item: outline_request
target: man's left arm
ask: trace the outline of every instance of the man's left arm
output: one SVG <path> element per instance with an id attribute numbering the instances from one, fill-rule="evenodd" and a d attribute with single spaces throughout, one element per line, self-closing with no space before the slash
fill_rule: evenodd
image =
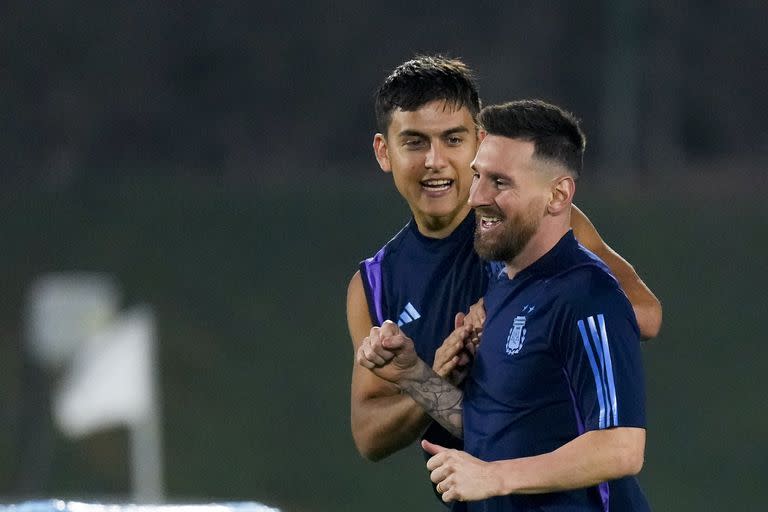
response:
<path id="1" fill-rule="evenodd" d="M 433 456 L 427 464 L 433 482 L 440 485 L 443 501 L 472 501 L 511 494 L 536 494 L 562 491 L 593 486 L 603 482 L 639 473 L 643 465 L 645 441 L 645 428 L 618 427 L 602 430 L 595 430 L 585 433 L 553 451 L 542 455 L 490 462 L 482 461 L 462 451 L 447 449 L 422 440 L 422 447 Z"/>
<path id="2" fill-rule="evenodd" d="M 578 241 L 605 262 L 619 282 L 632 305 L 640 331 L 641 339 L 646 340 L 657 337 L 662 323 L 662 307 L 658 299 L 638 275 L 632 265 L 605 243 L 594 226 L 581 210 L 573 204 L 571 216 L 571 226 Z"/>
<path id="3" fill-rule="evenodd" d="M 499 470 L 503 476 L 503 494 L 517 493 L 526 494 L 551 492 L 588 487 L 604 482 L 639 473 L 643 466 L 646 432 L 644 428 L 626 427 L 618 427 L 609 429 L 589 431 L 552 452 L 538 456 L 502 461 Z"/>

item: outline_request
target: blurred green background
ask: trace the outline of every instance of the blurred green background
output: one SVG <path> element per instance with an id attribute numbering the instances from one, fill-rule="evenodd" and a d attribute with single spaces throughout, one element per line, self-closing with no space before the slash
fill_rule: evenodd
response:
<path id="1" fill-rule="evenodd" d="M 55 269 L 96 269 L 113 273 L 123 285 L 127 303 L 148 302 L 155 306 L 159 327 L 161 377 L 168 494 L 181 500 L 261 499 L 289 510 L 434 510 L 419 453 L 415 448 L 382 463 L 363 462 L 354 450 L 348 426 L 348 390 L 352 353 L 344 321 L 345 287 L 358 259 L 372 252 L 402 222 L 404 206 L 383 174 L 375 174 L 372 164 L 368 175 L 328 184 L 320 179 L 301 187 L 274 185 L 257 190 L 211 185 L 180 185 L 172 180 L 121 181 L 57 193 L 39 191 L 3 198 L 0 239 L 15 241 L 2 250 L 4 300 L 0 314 L 4 329 L 2 386 L 6 412 L 21 408 L 17 400 L 31 395 L 20 388 L 20 300 L 33 276 Z M 661 337 L 645 345 L 648 386 L 649 430 L 647 460 L 641 479 L 657 510 L 758 510 L 766 492 L 758 477 L 766 472 L 765 364 L 768 354 L 759 326 L 768 306 L 757 255 L 764 252 L 768 210 L 756 191 L 683 190 L 581 184 L 577 199 L 609 242 L 631 261 L 664 303 L 665 320 Z M 75 442 L 53 437 L 50 454 L 51 472 L 43 491 L 47 496 L 128 496 L 127 433 L 119 428 Z M 13 474 L 20 469 L 20 439 L 26 433 L 12 430 L 1 437 L 2 493 L 13 497 Z"/>
<path id="2" fill-rule="evenodd" d="M 764 268 L 768 214 L 766 202 L 768 42 L 763 25 L 768 9 L 763 2 L 594 2 L 580 3 L 518 2 L 466 5 L 454 0 L 437 7 L 392 4 L 373 11 L 345 1 L 332 8 L 307 2 L 277 7 L 237 1 L 226 5 L 6 3 L 0 9 L 0 179 L 0 501 L 53 497 L 129 500 L 128 431 L 115 428 L 74 442 L 57 433 L 47 414 L 50 391 L 57 377 L 37 370 L 24 352 L 23 307 L 31 282 L 43 273 L 79 270 L 111 273 L 122 287 L 124 307 L 148 302 L 157 316 L 167 492 L 171 501 L 258 500 L 295 512 L 439 510 L 428 486 L 420 454 L 415 447 L 378 464 L 363 461 L 354 449 L 349 428 L 349 382 L 353 355 L 344 317 L 346 286 L 359 260 L 371 255 L 408 220 L 406 206 L 372 158 L 372 92 L 391 68 L 418 52 L 442 51 L 465 58 L 477 71 L 486 103 L 534 95 L 562 104 L 582 116 L 589 140 L 586 169 L 576 200 L 611 245 L 628 259 L 664 303 L 664 324 L 659 338 L 645 345 L 649 420 L 648 448 L 641 480 L 655 510 L 762 510 L 768 493 L 760 478 L 768 472 L 767 346 L 763 332 L 768 278 Z"/>

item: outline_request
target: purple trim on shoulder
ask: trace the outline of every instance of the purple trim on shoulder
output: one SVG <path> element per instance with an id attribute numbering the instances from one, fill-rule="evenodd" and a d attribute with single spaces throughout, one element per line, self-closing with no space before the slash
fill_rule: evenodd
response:
<path id="1" fill-rule="evenodd" d="M 602 502 L 604 512 L 609 512 L 610 504 L 610 495 L 609 482 L 601 482 L 598 486 Z"/>
<path id="2" fill-rule="evenodd" d="M 365 271 L 365 276 L 370 294 L 369 299 L 374 302 L 368 308 L 377 315 L 375 319 L 380 326 L 384 321 L 383 314 L 382 298 L 383 292 L 381 263 L 385 253 L 385 248 L 381 248 L 374 256 L 363 261 L 362 266 Z"/>
<path id="3" fill-rule="evenodd" d="M 571 380 L 566 368 L 562 368 L 564 374 L 566 379 L 566 383 L 571 398 L 577 425 L 578 434 L 581 435 L 585 432 L 585 427 L 577 403 L 573 390 L 570 384 Z M 610 490 L 608 482 L 604 482 L 597 485 L 601 497 L 602 507 L 604 512 L 609 512 L 610 504 Z"/>

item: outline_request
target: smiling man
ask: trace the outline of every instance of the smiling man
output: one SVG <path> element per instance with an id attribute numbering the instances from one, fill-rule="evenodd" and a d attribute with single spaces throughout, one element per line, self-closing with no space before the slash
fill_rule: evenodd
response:
<path id="1" fill-rule="evenodd" d="M 357 351 L 357 363 L 397 386 L 458 438 L 463 436 L 465 451 L 448 449 L 425 440 L 421 445 L 434 456 L 426 463 L 437 490 L 446 502 L 465 501 L 469 511 L 641 511 L 650 509 L 634 476 L 643 465 L 645 439 L 644 382 L 637 324 L 629 301 L 604 263 L 578 243 L 569 226 L 576 180 L 581 172 L 584 137 L 573 116 L 557 107 L 534 99 L 489 107 L 480 112 L 479 121 L 486 133 L 473 164 L 475 172 L 469 201 L 476 213 L 475 248 L 483 259 L 504 261 L 506 275 L 485 296 L 487 318 L 482 342 L 463 391 L 438 375 L 417 356 L 411 340 L 393 323 L 387 322 L 379 329 L 372 329 Z"/>
<path id="2" fill-rule="evenodd" d="M 378 131 L 373 140 L 374 154 L 383 172 L 392 174 L 396 188 L 407 202 L 413 218 L 374 256 L 362 262 L 349 283 L 347 298 L 347 321 L 355 352 L 372 329 L 391 319 L 414 341 L 417 355 L 440 374 L 459 384 L 464 374 L 460 365 L 467 362 L 463 334 L 478 326 L 465 326 L 449 339 L 445 338 L 464 321 L 455 314 L 468 311 L 486 291 L 490 279 L 497 278 L 490 265 L 485 264 L 473 249 L 474 217 L 468 202 L 473 173 L 470 166 L 480 143 L 475 119 L 480 109 L 480 100 L 471 72 L 463 62 L 438 56 L 420 56 L 397 67 L 377 90 L 375 104 Z M 351 374 L 351 423 L 353 438 L 361 455 L 378 461 L 422 437 L 442 445 L 461 447 L 461 443 L 427 415 L 407 394 L 356 363 Z M 662 319 L 659 302 L 636 274 L 633 268 L 603 242 L 588 219 L 574 207 L 571 222 L 577 239 L 607 262 L 632 302 L 643 336 L 655 337 Z"/>

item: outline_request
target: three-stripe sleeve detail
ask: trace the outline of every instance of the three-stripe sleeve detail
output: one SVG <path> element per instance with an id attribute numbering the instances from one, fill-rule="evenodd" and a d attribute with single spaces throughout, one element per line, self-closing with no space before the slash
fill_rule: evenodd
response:
<path id="1" fill-rule="evenodd" d="M 600 429 L 618 425 L 618 418 L 617 397 L 611 355 L 603 313 L 596 316 L 591 316 L 584 320 L 579 320 L 577 323 L 594 377 L 598 404 L 600 409 L 598 425 Z"/>

